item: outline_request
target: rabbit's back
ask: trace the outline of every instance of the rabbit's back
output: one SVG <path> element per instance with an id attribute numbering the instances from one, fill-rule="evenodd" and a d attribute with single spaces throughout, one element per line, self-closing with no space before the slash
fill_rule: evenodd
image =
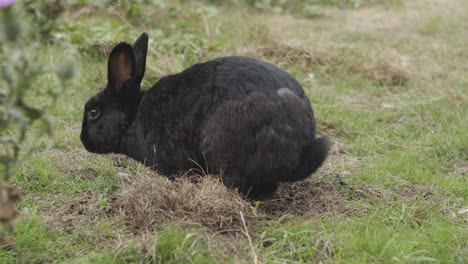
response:
<path id="1" fill-rule="evenodd" d="M 240 57 L 225 57 L 214 60 L 213 63 L 219 63 L 216 68 L 216 75 L 215 86 L 229 99 L 242 99 L 250 93 L 256 91 L 261 92 L 269 96 L 278 97 L 277 90 L 281 88 L 287 88 L 300 97 L 304 97 L 304 92 L 301 86 L 290 74 L 279 68 L 269 63 L 252 58 Z"/>
<path id="2" fill-rule="evenodd" d="M 266 94 L 270 96 L 277 96 L 278 89 L 286 87 L 301 98 L 305 97 L 304 91 L 296 79 L 288 73 L 272 64 L 256 59 L 245 57 L 231 56 L 233 57 L 222 57 L 207 62 L 196 64 L 180 73 L 163 77 L 148 93 L 162 93 L 181 96 L 193 96 L 198 97 L 202 95 L 207 95 L 212 96 L 214 101 L 232 100 L 241 99 L 251 92 L 258 91 Z M 184 100 L 190 100 L 191 98 L 184 97 Z"/>

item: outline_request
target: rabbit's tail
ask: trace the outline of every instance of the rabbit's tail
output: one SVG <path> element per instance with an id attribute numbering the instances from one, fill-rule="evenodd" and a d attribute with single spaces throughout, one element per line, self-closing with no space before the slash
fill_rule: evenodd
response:
<path id="1" fill-rule="evenodd" d="M 319 167 L 323 164 L 328 155 L 328 152 L 330 148 L 330 143 L 326 137 L 320 137 L 315 139 L 312 143 L 307 146 L 303 148 L 300 165 L 297 167 L 291 180 L 295 181 L 298 180 L 302 180 L 308 177 L 312 174 L 317 171 Z"/>

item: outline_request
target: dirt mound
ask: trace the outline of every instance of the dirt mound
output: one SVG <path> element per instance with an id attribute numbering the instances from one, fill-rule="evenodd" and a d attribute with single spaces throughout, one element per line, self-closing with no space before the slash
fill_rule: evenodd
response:
<path id="1" fill-rule="evenodd" d="M 286 183 L 281 185 L 274 198 L 261 204 L 260 209 L 266 214 L 274 216 L 280 216 L 288 214 L 300 216 L 324 216 L 336 214 L 349 214 L 356 210 L 353 206 L 342 203 L 347 200 L 353 200 L 352 190 L 348 188 L 344 182 L 339 180 L 335 182 L 319 182 L 307 181 L 292 183 Z"/>

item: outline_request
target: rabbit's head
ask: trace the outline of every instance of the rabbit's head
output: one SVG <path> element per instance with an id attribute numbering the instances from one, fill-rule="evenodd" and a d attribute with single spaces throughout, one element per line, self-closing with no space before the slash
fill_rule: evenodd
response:
<path id="1" fill-rule="evenodd" d="M 81 135 L 80 137 L 84 146 L 88 151 L 96 153 L 102 153 L 119 152 L 122 139 L 135 118 L 142 95 L 140 88 L 140 84 L 143 78 L 145 70 L 148 41 L 148 35 L 144 32 L 131 47 L 128 43 L 122 42 L 115 46 L 109 55 L 108 66 L 108 83 L 104 90 L 89 99 L 85 104 Z"/>

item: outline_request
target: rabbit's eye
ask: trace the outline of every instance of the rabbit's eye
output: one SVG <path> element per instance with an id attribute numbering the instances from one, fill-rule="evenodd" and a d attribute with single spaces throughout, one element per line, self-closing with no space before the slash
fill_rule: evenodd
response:
<path id="1" fill-rule="evenodd" d="M 96 119 L 98 116 L 99 118 L 100 113 L 100 109 L 98 107 L 94 107 L 92 108 L 88 111 L 88 115 L 91 120 Z"/>

